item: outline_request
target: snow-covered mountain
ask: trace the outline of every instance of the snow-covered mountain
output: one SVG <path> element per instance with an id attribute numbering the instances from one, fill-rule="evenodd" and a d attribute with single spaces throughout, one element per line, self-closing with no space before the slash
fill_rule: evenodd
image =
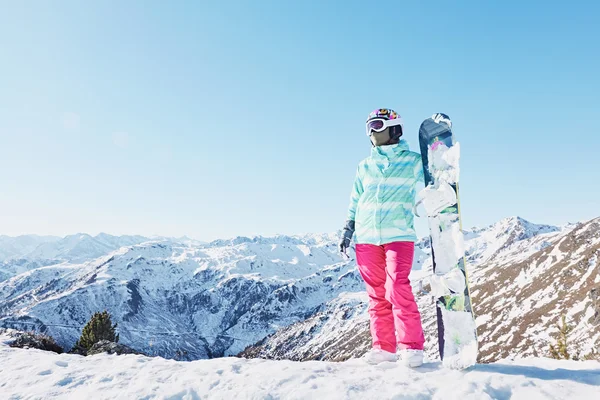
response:
<path id="1" fill-rule="evenodd" d="M 23 235 L 16 237 L 0 236 L 0 282 L 35 268 L 56 264 L 67 261 L 73 263 L 86 261 L 103 256 L 122 247 L 149 241 L 149 238 L 141 236 L 115 236 L 103 233 L 93 236 L 84 233 L 67 236 L 63 238 L 51 236 Z"/>
<path id="2" fill-rule="evenodd" d="M 142 243 L 151 239 L 141 236 L 115 236 L 104 233 L 93 236 L 83 233 L 61 237 L 40 237 L 33 235 L 26 235 L 15 238 L 5 237 L 0 237 L 0 246 L 6 244 L 16 244 L 6 250 L 0 247 L 0 261 L 9 261 L 17 259 L 56 261 L 83 261 L 102 256 L 122 247 Z"/>
<path id="3" fill-rule="evenodd" d="M 63 346 L 70 347 L 93 312 L 108 309 L 118 323 L 121 342 L 148 353 L 192 359 L 236 354 L 245 349 L 244 355 L 270 358 L 342 360 L 362 354 L 370 346 L 365 288 L 353 262 L 342 261 L 337 253 L 337 234 L 319 235 L 237 238 L 204 244 L 191 241 L 156 240 L 127 245 L 106 255 L 84 261 L 65 261 L 51 265 L 40 264 L 0 283 L 0 325 L 20 329 L 36 327 L 54 336 Z M 489 361 L 508 356 L 543 354 L 554 322 L 565 312 L 578 327 L 573 334 L 584 350 L 600 343 L 600 301 L 594 291 L 600 281 L 598 270 L 600 219 L 562 228 L 534 224 L 517 217 L 505 219 L 485 228 L 466 230 L 466 247 L 481 345 L 481 361 Z M 428 239 L 418 241 L 412 278 L 426 333 L 428 356 L 437 357 L 434 307 L 431 298 L 418 289 L 427 290 L 427 276 L 431 271 Z"/>
<path id="4" fill-rule="evenodd" d="M 476 265 L 485 263 L 500 253 L 518 242 L 524 245 L 526 240 L 537 236 L 547 238 L 547 234 L 561 232 L 560 228 L 552 226 L 534 224 L 519 217 L 512 217 L 501 220 L 497 223 L 482 229 L 475 228 L 469 231 L 465 232 L 465 240 L 466 244 L 465 253 L 468 263 Z"/>
<path id="5" fill-rule="evenodd" d="M 357 292 L 363 288 L 358 274 L 350 263 L 341 261 L 336 253 L 335 236 L 305 236 L 307 237 L 241 238 L 197 246 L 166 241 L 156 241 L 125 247 L 108 255 L 82 264 L 64 263 L 33 269 L 0 283 L 0 317 L 2 325 L 18 328 L 34 327 L 45 329 L 64 346 L 72 346 L 80 334 L 81 328 L 95 311 L 107 308 L 119 323 L 121 341 L 139 350 L 171 357 L 185 352 L 189 358 L 203 358 L 226 354 L 234 354 L 280 328 L 305 319 L 324 303 L 344 291 Z"/>
<path id="6" fill-rule="evenodd" d="M 556 333 L 555 324 L 563 313 L 568 316 L 568 322 L 576 327 L 571 334 L 572 350 L 580 349 L 583 355 L 600 347 L 600 268 L 597 263 L 600 252 L 600 218 L 562 229 L 543 225 L 536 225 L 517 217 L 502 220 L 486 228 L 467 231 L 465 236 L 474 307 L 477 320 L 480 345 L 480 363 L 518 356 L 546 356 L 551 333 Z M 367 351 L 370 346 L 369 324 L 365 294 L 359 306 L 348 298 L 345 305 L 337 299 L 326 304 L 311 318 L 283 329 L 244 351 L 242 356 L 296 360 L 318 359 L 327 360 L 344 360 Z M 424 326 L 426 339 L 426 353 L 433 358 L 437 357 L 437 323 L 432 299 L 427 293 L 427 283 L 420 292 L 418 280 L 431 273 L 431 260 L 428 256 L 423 262 L 423 272 L 415 272 L 411 275 Z M 426 239 L 418 243 L 424 254 L 429 244 Z M 347 313 L 353 316 L 351 321 L 346 320 Z"/>
<path id="7" fill-rule="evenodd" d="M 23 235 L 15 237 L 0 235 L 0 262 L 6 260 L 23 258 L 27 254 L 32 253 L 39 245 L 60 241 L 60 237 L 51 236 Z"/>

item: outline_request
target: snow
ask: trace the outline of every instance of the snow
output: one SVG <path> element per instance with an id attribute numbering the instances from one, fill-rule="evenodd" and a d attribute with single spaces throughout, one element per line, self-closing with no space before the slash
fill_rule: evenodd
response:
<path id="1" fill-rule="evenodd" d="M 411 369 L 392 362 L 371 366 L 359 358 L 340 363 L 316 361 L 301 362 L 235 358 L 231 357 L 185 362 L 135 355 L 112 355 L 104 354 L 87 357 L 34 350 L 14 349 L 0 343 L 0 386 L 3 398 L 86 399 L 292 399 L 401 399 L 538 399 L 597 398 L 600 394 L 600 363 L 592 361 L 581 362 L 544 359 L 529 359 L 477 365 L 463 371 L 444 369 L 439 362 L 426 362 L 422 367 Z"/>
<path id="2" fill-rule="evenodd" d="M 521 270 L 515 281 L 515 282 L 519 288 L 522 288 L 532 283 L 533 281 L 533 277 L 529 274 L 527 270 L 523 269 L 524 270 Z"/>
<path id="3" fill-rule="evenodd" d="M 436 274 L 444 274 L 455 268 L 459 260 L 464 254 L 464 243 L 463 236 L 457 216 L 452 214 L 441 214 L 437 216 L 429 218 L 429 222 L 432 235 L 432 239 L 433 245 L 436 250 Z"/>
<path id="4" fill-rule="evenodd" d="M 446 310 L 442 308 L 441 310 L 443 317 L 445 327 L 444 336 L 444 354 L 443 365 L 448 368 L 461 369 L 475 364 L 477 357 L 477 341 L 475 336 L 476 326 L 472 314 L 467 312 Z"/>
<path id="5" fill-rule="evenodd" d="M 42 244 L 59 241 L 59 237 L 50 236 L 28 235 L 24 235 L 15 237 L 11 237 L 3 235 L 0 235 L 0 262 L 7 259 L 20 258 L 24 255 L 33 251 Z"/>
<path id="6" fill-rule="evenodd" d="M 567 232 L 553 226 L 533 224 L 519 217 L 508 217 L 494 224 L 482 229 L 475 228 L 465 232 L 466 255 L 478 264 L 485 263 L 502 251 L 503 255 L 502 263 L 512 264 L 517 260 L 530 256 L 546 247 L 550 246 L 553 240 L 560 235 Z"/>
<path id="7" fill-rule="evenodd" d="M 590 272 L 595 270 L 597 265 L 598 259 L 598 253 L 595 253 L 590 259 L 588 263 L 588 268 Z M 600 269 L 596 274 L 596 276 L 594 280 L 594 283 L 600 283 Z"/>
<path id="8" fill-rule="evenodd" d="M 591 274 L 595 272 L 595 265 L 596 261 L 594 259 L 590 259 L 587 270 L 580 279 L 573 287 L 573 290 L 577 290 L 587 283 L 588 278 L 592 275 Z"/>
<path id="9" fill-rule="evenodd" d="M 429 280 L 431 287 L 431 295 L 436 298 L 451 294 L 452 293 L 460 293 L 464 292 L 466 285 L 465 277 L 461 269 L 455 268 L 449 272 L 442 276 L 437 275 L 435 274 L 431 275 Z"/>
<path id="10" fill-rule="evenodd" d="M 415 208 L 421 203 L 423 204 L 427 216 L 431 217 L 435 216 L 444 209 L 457 203 L 457 198 L 456 193 L 452 187 L 446 182 L 442 182 L 437 186 L 427 186 L 419 192 L 419 196 L 420 200 L 416 204 Z"/>
<path id="11" fill-rule="evenodd" d="M 486 324 L 491 320 L 492 320 L 492 316 L 488 314 L 489 315 L 485 315 L 477 316 L 475 320 L 476 321 L 476 325 L 479 326 Z"/>
<path id="12" fill-rule="evenodd" d="M 169 241 L 186 243 L 190 245 L 200 245 L 200 242 L 189 239 L 178 240 L 173 238 L 150 238 L 142 236 L 133 236 L 127 235 L 115 236 L 104 233 L 93 236 L 83 233 L 79 233 L 62 238 L 51 236 L 25 235 L 16 237 L 0 236 L 0 263 L 18 260 L 60 261 L 81 262 L 102 256 L 110 252 L 115 251 L 125 246 L 132 246 L 146 242 L 167 240 Z"/>
<path id="13" fill-rule="evenodd" d="M 434 149 L 433 147 L 429 150 L 430 170 L 431 170 L 435 181 L 442 181 L 452 183 L 459 181 L 459 169 L 460 145 L 457 141 L 451 148 L 440 142 Z"/>

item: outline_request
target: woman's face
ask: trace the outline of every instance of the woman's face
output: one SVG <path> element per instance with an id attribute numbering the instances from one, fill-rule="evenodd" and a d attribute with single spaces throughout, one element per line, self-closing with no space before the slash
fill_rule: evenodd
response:
<path id="1" fill-rule="evenodd" d="M 372 131 L 371 134 L 370 139 L 371 137 L 371 142 L 376 146 L 381 146 L 387 144 L 390 140 L 390 136 L 389 127 L 384 130 L 384 131 L 380 132 L 376 132 Z"/>

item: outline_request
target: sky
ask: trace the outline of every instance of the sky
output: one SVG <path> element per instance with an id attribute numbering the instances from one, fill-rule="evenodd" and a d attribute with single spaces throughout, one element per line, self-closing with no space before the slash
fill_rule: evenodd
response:
<path id="1" fill-rule="evenodd" d="M 600 217 L 600 128 L 600 45 L 599 4 L 594 2 L 492 2 L 392 1 L 323 1 L 285 2 L 267 0 L 215 2 L 201 1 L 3 2 L 0 23 L 0 235 L 98 233 L 187 236 L 202 240 L 236 236 L 334 232 L 343 227 L 357 164 L 371 152 L 364 128 L 365 117 L 375 108 L 393 108 L 405 119 L 405 139 L 416 152 L 419 123 L 437 111 L 449 114 L 462 151 L 460 193 L 463 227 L 485 226 L 515 214 L 537 223 L 560 224 Z M 426 220 L 417 219 L 418 236 L 427 235 Z"/>

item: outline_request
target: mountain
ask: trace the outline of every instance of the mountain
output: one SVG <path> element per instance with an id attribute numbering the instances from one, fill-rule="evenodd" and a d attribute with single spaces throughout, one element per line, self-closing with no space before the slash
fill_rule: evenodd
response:
<path id="1" fill-rule="evenodd" d="M 473 229 L 465 233 L 469 272 L 480 345 L 479 362 L 487 362 L 520 356 L 546 356 L 548 344 L 557 330 L 555 326 L 562 314 L 567 314 L 569 323 L 575 327 L 570 337 L 574 345 L 584 354 L 600 347 L 600 269 L 597 264 L 600 253 L 600 218 L 562 229 L 544 225 L 536 225 L 517 217 L 505 219 L 484 229 Z M 369 323 L 367 312 L 356 312 L 357 305 L 350 302 L 343 304 L 335 300 L 324 305 L 319 312 L 310 318 L 281 330 L 242 352 L 240 356 L 276 359 L 307 360 L 312 359 L 340 361 L 365 352 L 370 348 Z M 426 354 L 432 358 L 437 357 L 437 326 L 433 299 L 425 293 L 429 285 L 423 285 L 423 291 L 419 291 L 418 280 L 426 281 L 426 276 L 431 273 L 431 258 L 422 261 L 424 268 L 422 272 L 412 274 L 414 292 L 421 312 L 426 339 Z M 346 312 L 355 316 L 350 324 L 342 317 Z M 417 243 L 421 249 L 427 249 L 429 245 L 427 240 Z"/>
<path id="2" fill-rule="evenodd" d="M 79 261 L 67 260 L 52 264 L 31 260 L 39 265 L 0 283 L 0 325 L 17 329 L 34 328 L 48 332 L 64 346 L 71 347 L 93 312 L 107 309 L 118 323 L 121 341 L 135 349 L 172 358 L 196 359 L 238 354 L 248 357 L 301 360 L 342 360 L 363 354 L 370 346 L 367 300 L 363 283 L 353 261 L 342 261 L 337 253 L 338 233 L 327 235 L 240 237 L 203 244 L 188 240 L 162 239 L 127 245 L 100 257 Z M 555 325 L 563 312 L 575 328 L 572 343 L 586 353 L 600 344 L 600 305 L 598 268 L 600 219 L 561 228 L 534 224 L 516 216 L 489 226 L 465 231 L 467 257 L 481 346 L 480 361 L 487 362 L 507 357 L 544 355 Z M 411 278 L 426 332 L 426 353 L 431 358 L 437 357 L 436 324 L 432 299 L 427 294 L 431 264 L 429 239 L 425 238 L 417 243 Z M 86 251 L 56 252 L 83 257 Z M 102 248 L 84 247 L 91 255 Z"/>
<path id="3" fill-rule="evenodd" d="M 558 227 L 546 225 L 540 225 L 532 223 L 519 217 L 510 217 L 502 220 L 494 224 L 482 229 L 475 228 L 465 232 L 465 243 L 466 241 L 465 253 L 468 263 L 476 265 L 481 264 L 493 258 L 502 251 L 507 249 L 517 243 L 525 245 L 527 240 L 536 237 L 548 238 L 547 234 L 556 233 L 562 231 Z"/>
<path id="4" fill-rule="evenodd" d="M 21 258 L 39 260 L 54 260 L 78 262 L 100 257 L 120 248 L 149 241 L 151 239 L 141 236 L 113 236 L 105 233 L 101 233 L 96 236 L 81 233 L 67 236 L 57 241 L 42 244 L 32 251 L 23 255 Z"/>
<path id="5" fill-rule="evenodd" d="M 22 258 L 26 254 L 33 252 L 37 247 L 43 244 L 55 242 L 60 240 L 60 237 L 50 236 L 24 235 L 13 237 L 0 235 L 0 262 L 5 260 Z"/>
<path id="6" fill-rule="evenodd" d="M 103 256 L 122 247 L 149 241 L 151 239 L 141 236 L 115 236 L 102 233 L 94 237 L 87 234 L 79 234 L 67 236 L 63 238 L 50 236 L 25 235 L 16 237 L 0 236 L 0 282 L 33 269 L 63 262 L 82 262 Z"/>
<path id="7" fill-rule="evenodd" d="M 597 300 L 600 289 L 600 268 L 597 262 L 600 251 L 600 217 L 557 235 L 535 237 L 520 244 L 507 248 L 505 252 L 477 268 L 473 278 L 474 286 L 473 294 L 478 314 L 478 324 L 482 337 L 480 355 L 483 362 L 511 356 L 541 356 L 547 354 L 547 345 L 551 333 L 557 333 L 555 326 L 563 313 L 574 329 L 570 335 L 571 342 L 580 347 L 583 354 L 600 347 L 600 308 Z"/>
<path id="8" fill-rule="evenodd" d="M 353 265 L 339 260 L 333 236 L 313 236 L 301 237 L 247 238 L 241 237 L 226 241 L 216 241 L 207 245 L 193 246 L 172 242 L 151 242 L 125 247 L 106 256 L 80 264 L 66 262 L 34 269 L 0 283 L 0 325 L 17 328 L 32 327 L 49 332 L 62 346 L 71 347 L 80 334 L 81 329 L 94 312 L 107 308 L 118 322 L 121 341 L 145 352 L 170 357 L 184 353 L 191 359 L 235 354 L 280 328 L 304 320 L 325 302 L 343 292 L 359 292 L 363 284 Z"/>
<path id="9" fill-rule="evenodd" d="M 15 237 L 5 236 L 0 236 L 0 268 L 2 263 L 9 264 L 19 263 L 24 264 L 28 262 L 45 263 L 69 261 L 74 262 L 81 262 L 100 257 L 123 247 L 151 241 L 171 241 L 193 245 L 203 245 L 208 244 L 185 236 L 178 238 L 159 236 L 148 237 L 136 235 L 126 235 L 118 236 L 102 233 L 94 236 L 84 233 L 79 233 L 63 237 L 51 236 L 23 235 Z"/>

